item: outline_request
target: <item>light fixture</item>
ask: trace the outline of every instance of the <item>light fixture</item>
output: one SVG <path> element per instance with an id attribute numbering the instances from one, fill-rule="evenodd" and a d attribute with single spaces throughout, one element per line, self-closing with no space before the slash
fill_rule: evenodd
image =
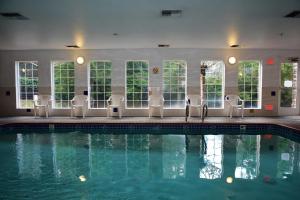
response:
<path id="1" fill-rule="evenodd" d="M 236 48 L 240 46 L 238 44 L 234 44 L 229 46 L 232 48 Z"/>
<path id="2" fill-rule="evenodd" d="M 80 65 L 84 63 L 84 58 L 81 56 L 79 56 L 79 58 L 78 56 L 76 60 L 77 64 L 81 64 Z"/>
<path id="3" fill-rule="evenodd" d="M 228 62 L 233 65 L 234 64 L 236 63 L 236 58 L 234 56 L 230 56 L 232 57 L 229 57 Z"/>

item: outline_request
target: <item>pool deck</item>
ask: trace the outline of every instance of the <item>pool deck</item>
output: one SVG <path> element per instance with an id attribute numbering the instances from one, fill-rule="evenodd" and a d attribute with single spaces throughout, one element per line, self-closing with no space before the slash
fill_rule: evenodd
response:
<path id="1" fill-rule="evenodd" d="M 30 124 L 51 123 L 55 124 L 74 123 L 93 123 L 105 124 L 109 123 L 132 124 L 138 123 L 161 124 L 166 123 L 170 124 L 175 123 L 186 123 L 184 117 L 164 117 L 163 119 L 156 117 L 151 118 L 145 117 L 124 117 L 120 119 L 118 118 L 96 117 L 77 118 L 63 117 L 54 117 L 44 118 L 38 117 L 36 118 L 27 116 L 21 117 L 0 117 L 0 125 L 7 124 Z M 275 124 L 291 128 L 300 131 L 300 116 L 286 116 L 284 117 L 244 117 L 246 118 L 235 117 L 231 119 L 228 117 L 206 117 L 203 123 L 200 118 L 193 117 L 188 119 L 188 123 L 221 124 Z"/>

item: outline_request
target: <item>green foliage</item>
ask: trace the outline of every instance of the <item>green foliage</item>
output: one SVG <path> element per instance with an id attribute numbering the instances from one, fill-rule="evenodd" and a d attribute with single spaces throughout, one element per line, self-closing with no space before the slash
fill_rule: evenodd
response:
<path id="1" fill-rule="evenodd" d="M 238 72 L 238 84 L 239 94 L 240 98 L 244 100 L 245 102 L 245 107 L 248 108 L 254 108 L 258 106 L 258 104 L 259 98 L 258 100 L 259 92 L 258 90 L 259 86 L 260 65 L 259 61 L 242 61 L 239 63 Z"/>
<path id="2" fill-rule="evenodd" d="M 127 94 L 126 98 L 128 107 L 147 107 L 148 95 L 148 63 L 144 61 L 128 61 L 127 64 L 126 76 L 127 78 Z"/>

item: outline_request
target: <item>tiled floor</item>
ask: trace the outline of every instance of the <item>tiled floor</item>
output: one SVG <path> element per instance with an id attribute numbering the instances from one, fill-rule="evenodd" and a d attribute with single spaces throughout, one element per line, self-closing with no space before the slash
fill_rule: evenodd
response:
<path id="1" fill-rule="evenodd" d="M 117 118 L 95 117 L 87 117 L 83 119 L 81 118 L 59 117 L 40 118 L 28 117 L 4 117 L 0 119 L 0 124 L 21 123 L 185 123 L 185 117 L 166 117 L 162 119 L 154 117 L 155 118 L 141 117 L 125 117 L 121 119 Z M 259 124 L 257 123 L 270 124 L 277 124 L 287 126 L 295 129 L 300 130 L 300 116 L 288 116 L 284 117 L 245 117 L 244 119 L 240 118 L 233 118 L 231 119 L 227 117 L 209 117 L 205 118 L 204 123 L 226 123 L 230 124 L 235 123 L 252 123 Z M 190 118 L 187 122 L 198 123 L 202 123 L 201 118 Z"/>

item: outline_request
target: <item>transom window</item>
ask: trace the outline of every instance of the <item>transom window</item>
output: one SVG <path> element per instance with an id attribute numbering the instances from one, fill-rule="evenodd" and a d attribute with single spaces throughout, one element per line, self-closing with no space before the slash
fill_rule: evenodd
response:
<path id="1" fill-rule="evenodd" d="M 238 76 L 238 84 L 239 94 L 240 98 L 244 100 L 245 102 L 245 108 L 256 108 L 260 109 L 261 107 L 261 63 L 258 61 L 241 61 L 240 63 L 239 61 Z"/>
<path id="2" fill-rule="evenodd" d="M 224 94 L 224 77 L 225 65 L 223 61 L 205 61 L 203 62 L 207 67 L 203 87 L 203 99 L 206 104 L 207 104 L 209 108 L 223 108 L 224 106 L 224 98 L 223 100 Z"/>
<path id="3" fill-rule="evenodd" d="M 296 108 L 297 88 L 297 74 L 298 64 L 296 63 L 284 63 L 282 64 L 281 65 L 281 91 L 280 106 L 283 107 L 287 107 Z"/>
<path id="4" fill-rule="evenodd" d="M 111 71 L 112 65 L 111 61 L 91 61 L 89 67 L 89 100 L 90 98 L 89 107 L 92 108 L 106 108 L 107 106 L 107 101 L 111 94 Z"/>
<path id="5" fill-rule="evenodd" d="M 38 63 L 35 61 L 17 61 L 16 64 L 16 104 L 17 108 L 22 108 L 26 109 L 27 108 L 33 108 L 33 96 L 38 94 Z"/>
<path id="6" fill-rule="evenodd" d="M 164 100 L 165 100 L 164 105 L 165 108 L 183 108 L 185 107 L 186 85 L 186 70 L 187 66 L 186 61 L 180 60 L 169 60 L 163 62 L 163 80 Z"/>
<path id="7" fill-rule="evenodd" d="M 126 107 L 129 108 L 148 108 L 148 61 L 127 61 L 126 64 Z"/>
<path id="8" fill-rule="evenodd" d="M 74 62 L 68 61 L 56 61 L 52 62 L 52 94 L 54 97 L 53 107 L 59 109 L 70 108 L 70 102 L 73 98 L 75 94 L 75 87 L 74 83 L 75 79 L 75 67 Z"/>

